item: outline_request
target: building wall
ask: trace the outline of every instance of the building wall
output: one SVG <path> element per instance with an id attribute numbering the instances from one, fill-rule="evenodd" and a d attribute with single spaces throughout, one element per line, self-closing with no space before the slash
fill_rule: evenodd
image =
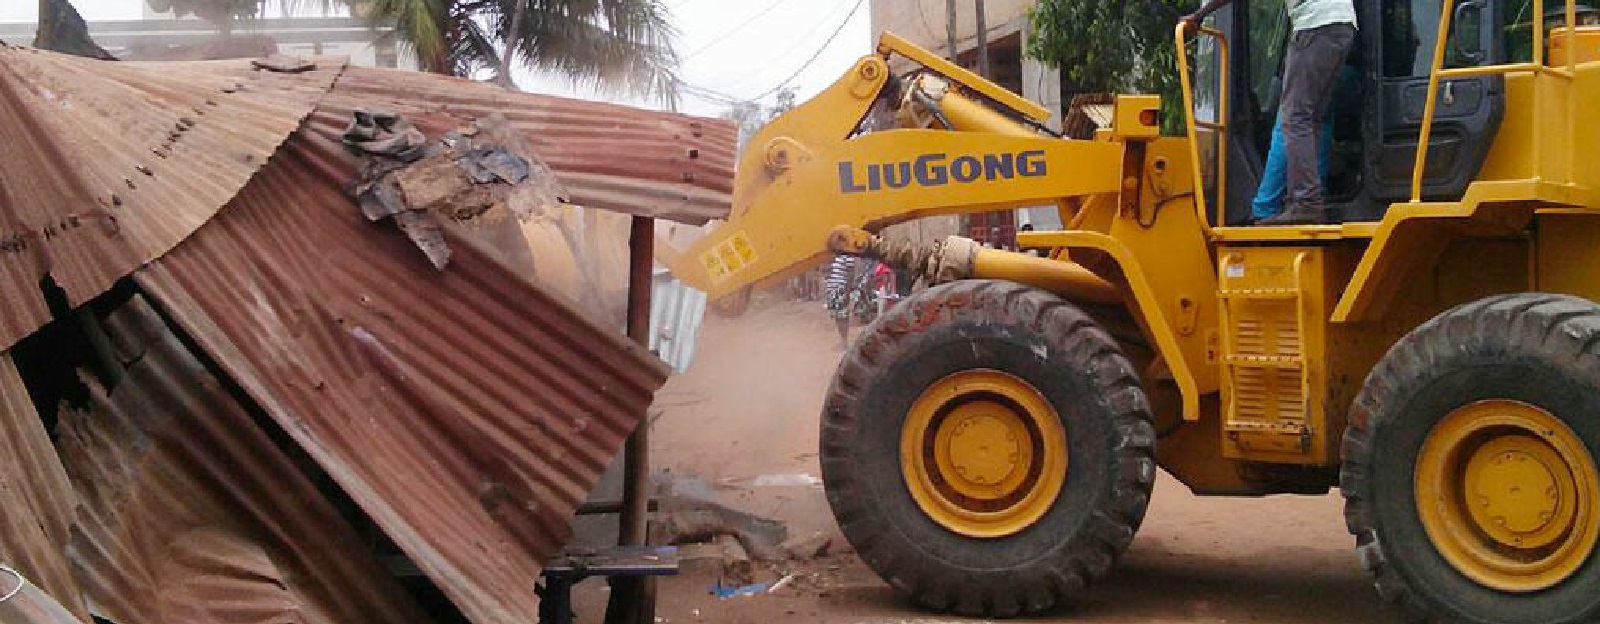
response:
<path id="1" fill-rule="evenodd" d="M 89 22 L 89 29 L 94 40 L 114 56 L 131 60 L 197 60 L 256 57 L 273 51 L 298 56 L 348 56 L 351 65 L 417 69 L 414 56 L 394 43 L 393 28 L 370 28 L 365 19 L 346 17 L 310 18 L 267 18 L 242 22 L 228 38 L 221 37 L 212 25 L 195 17 L 173 18 L 171 13 L 156 13 L 147 9 L 145 19 Z M 37 25 L 29 23 L 0 23 L 0 41 L 20 45 L 30 45 Z"/>
<path id="2" fill-rule="evenodd" d="M 996 48 L 1000 45 L 1015 47 L 1021 66 L 1011 70 L 1019 76 L 1014 84 L 1005 85 L 1014 88 L 1019 87 L 1022 95 L 1047 107 L 1054 112 L 1051 125 L 1059 130 L 1061 113 L 1059 72 L 1022 54 L 1030 29 L 1027 11 L 1035 4 L 1034 0 L 986 0 L 985 7 L 987 38 L 991 48 L 991 57 L 1002 56 Z M 946 0 L 870 0 L 871 22 L 874 36 L 884 31 L 890 31 L 945 57 L 949 57 L 946 29 L 947 5 Z M 972 0 L 956 0 L 957 51 L 963 63 L 970 66 L 975 64 L 976 33 L 975 4 Z M 996 74 L 1007 72 L 1007 68 L 995 67 Z"/>
<path id="3" fill-rule="evenodd" d="M 986 40 L 990 49 L 992 80 L 1052 110 L 1051 128 L 1060 130 L 1062 117 L 1059 71 L 1027 57 L 1024 51 L 1031 28 L 1028 13 L 1035 0 L 985 0 Z M 946 28 L 948 6 L 946 0 L 870 0 L 872 35 L 890 31 L 946 58 L 950 58 Z M 885 233 L 892 238 L 933 241 L 948 235 L 981 235 L 962 224 L 959 217 L 939 217 L 897 226 Z M 975 69 L 977 36 L 974 0 L 956 0 L 957 59 L 965 66 Z M 1007 229 L 1028 224 L 1040 230 L 1059 229 L 1061 225 L 1055 206 L 1017 210 Z"/>
<path id="4" fill-rule="evenodd" d="M 871 21 L 874 33 L 889 30 L 948 57 L 946 42 L 946 28 L 947 6 L 945 0 L 871 0 Z M 1021 31 L 1027 19 L 1027 11 L 1035 3 L 1031 0 L 987 0 L 985 10 L 987 24 L 991 39 Z M 974 3 L 970 0 L 956 0 L 957 14 L 958 49 L 969 50 L 974 45 L 976 29 Z"/>

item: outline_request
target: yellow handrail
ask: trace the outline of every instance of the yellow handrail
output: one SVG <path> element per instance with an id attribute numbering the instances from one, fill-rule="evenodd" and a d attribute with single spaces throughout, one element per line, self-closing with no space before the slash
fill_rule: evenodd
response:
<path id="1" fill-rule="evenodd" d="M 1422 188 L 1433 124 L 1437 109 L 1437 99 L 1440 83 L 1443 78 L 1495 75 L 1523 72 L 1554 75 L 1571 80 L 1576 70 L 1576 54 L 1568 54 L 1566 68 L 1547 67 L 1545 63 L 1544 0 L 1533 0 L 1534 23 L 1531 34 L 1533 38 L 1533 55 L 1532 62 L 1447 69 L 1443 68 L 1444 56 L 1449 39 L 1451 24 L 1457 0 L 1444 0 L 1435 46 L 1412 180 L 1411 203 L 1422 202 Z M 1567 28 L 1565 34 L 1568 49 L 1572 51 L 1576 32 L 1576 0 L 1565 0 Z M 1542 125 L 1535 123 L 1532 128 L 1532 155 L 1537 159 L 1542 152 Z M 1537 100 L 1544 96 L 1536 89 L 1533 110 L 1543 110 Z M 1573 110 L 1570 105 L 1574 99 L 1569 97 L 1569 116 Z"/>
<path id="2" fill-rule="evenodd" d="M 1202 127 L 1214 131 L 1218 135 L 1217 167 L 1217 190 L 1216 223 L 1218 227 L 1226 225 L 1226 176 L 1228 135 L 1229 95 L 1228 91 L 1229 61 L 1228 43 L 1225 33 L 1202 25 L 1197 32 L 1212 37 L 1217 41 L 1219 54 L 1217 122 L 1199 121 L 1195 116 L 1194 93 L 1190 78 L 1186 23 L 1176 25 L 1175 36 L 1180 82 L 1183 98 L 1187 137 L 1190 147 L 1194 181 L 1195 204 L 1201 226 L 1209 239 L 1212 234 L 1208 215 L 1202 163 L 1200 158 L 1197 127 Z"/>

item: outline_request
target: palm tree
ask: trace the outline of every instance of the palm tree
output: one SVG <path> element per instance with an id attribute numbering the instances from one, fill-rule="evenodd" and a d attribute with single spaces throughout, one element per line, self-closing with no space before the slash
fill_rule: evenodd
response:
<path id="1" fill-rule="evenodd" d="M 351 4 L 356 13 L 377 21 L 393 23 L 401 40 L 412 47 L 425 71 L 471 77 L 488 72 L 503 85 L 511 86 L 510 67 L 514 56 L 525 65 L 602 87 L 614 93 L 652 97 L 669 104 L 677 100 L 675 33 L 662 0 L 353 0 Z"/>

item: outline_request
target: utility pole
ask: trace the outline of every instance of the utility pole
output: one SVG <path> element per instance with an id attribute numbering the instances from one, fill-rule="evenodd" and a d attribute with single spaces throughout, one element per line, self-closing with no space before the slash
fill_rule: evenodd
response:
<path id="1" fill-rule="evenodd" d="M 947 52 L 949 60 L 953 63 L 959 65 L 959 56 L 957 48 L 957 21 L 956 0 L 946 0 L 946 12 L 947 22 L 946 26 L 947 42 Z"/>
<path id="2" fill-rule="evenodd" d="M 987 40 L 986 23 L 985 0 L 975 0 L 976 22 L 976 29 L 977 71 L 979 75 L 987 79 L 992 79 Z"/>

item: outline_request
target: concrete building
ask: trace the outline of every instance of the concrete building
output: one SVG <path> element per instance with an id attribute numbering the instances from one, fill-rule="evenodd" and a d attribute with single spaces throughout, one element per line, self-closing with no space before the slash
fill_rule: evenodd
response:
<path id="1" fill-rule="evenodd" d="M 1049 125 L 1058 131 L 1061 127 L 1062 110 L 1059 71 L 1026 57 L 1024 51 L 1031 28 L 1028 12 L 1035 0 L 985 0 L 986 46 L 989 52 L 990 80 L 1050 109 L 1054 113 Z M 969 69 L 977 70 L 978 46 L 976 4 L 973 0 L 871 0 L 870 5 L 873 37 L 884 31 L 890 31 L 947 58 L 951 57 L 947 33 L 950 2 L 955 5 L 956 60 Z M 1015 231 L 1025 224 L 1040 230 L 1059 229 L 1061 225 L 1057 209 L 1052 206 L 968 217 L 963 225 L 956 229 L 963 235 L 1001 247 L 1014 246 Z"/>
<path id="2" fill-rule="evenodd" d="M 193 17 L 176 18 L 170 13 L 157 13 L 146 8 L 143 19 L 89 22 L 91 38 L 114 56 L 128 60 L 197 60 L 256 57 L 275 52 L 299 56 L 347 56 L 352 64 L 361 66 L 417 69 L 414 57 L 397 44 L 392 27 L 371 27 L 366 19 L 353 17 L 318 17 L 264 18 L 240 22 L 229 36 L 223 37 L 212 23 Z M 35 23 L 0 23 L 0 40 L 17 45 L 31 45 L 36 29 Z"/>
<path id="3" fill-rule="evenodd" d="M 1059 129 L 1061 112 L 1059 71 L 1027 57 L 1023 52 L 1030 29 L 1028 13 L 1035 0 L 985 0 L 986 29 L 992 80 L 1055 111 L 1052 126 Z M 949 59 L 947 28 L 948 0 L 870 0 L 871 22 L 873 35 L 888 30 Z M 977 69 L 977 24 L 974 0 L 953 0 L 956 10 L 957 60 L 967 68 Z"/>

